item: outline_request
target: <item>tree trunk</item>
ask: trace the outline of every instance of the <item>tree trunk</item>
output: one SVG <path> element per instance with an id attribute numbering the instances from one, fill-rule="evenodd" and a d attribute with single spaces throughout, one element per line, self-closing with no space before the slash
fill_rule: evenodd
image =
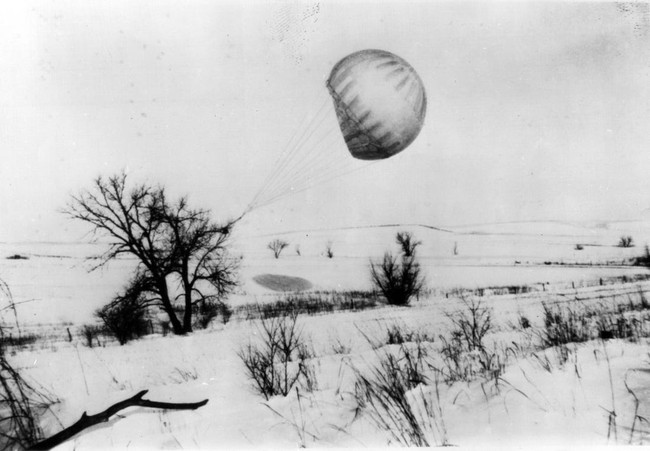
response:
<path id="1" fill-rule="evenodd" d="M 185 305 L 185 308 L 183 320 L 183 327 L 186 333 L 192 333 L 192 288 L 190 284 L 188 275 L 189 269 L 187 260 L 184 259 L 182 265 L 182 275 L 181 275 L 183 284 Z"/>
<path id="2" fill-rule="evenodd" d="M 169 318 L 174 334 L 179 335 L 183 335 L 186 333 L 173 308 L 168 292 L 167 288 L 166 281 L 164 281 L 159 283 L 159 290 L 164 311 L 166 312 Z"/>

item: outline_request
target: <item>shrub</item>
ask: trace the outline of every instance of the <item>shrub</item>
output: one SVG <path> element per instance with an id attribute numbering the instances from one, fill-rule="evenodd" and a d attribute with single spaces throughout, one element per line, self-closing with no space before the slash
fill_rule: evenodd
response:
<path id="1" fill-rule="evenodd" d="M 260 322 L 259 333 L 261 342 L 254 344 L 250 343 L 245 347 L 239 350 L 238 355 L 245 367 L 248 377 L 252 380 L 257 391 L 268 400 L 272 397 L 278 395 L 286 396 L 301 377 L 307 388 L 315 386 L 314 373 L 310 369 L 306 361 L 309 351 L 303 339 L 302 331 L 297 324 L 297 313 L 283 316 L 270 318 L 263 318 Z"/>
<path id="2" fill-rule="evenodd" d="M 633 246 L 633 237 L 628 235 L 629 236 L 622 236 L 620 237 L 618 245 L 619 247 L 628 248 Z"/>
<path id="3" fill-rule="evenodd" d="M 25 260 L 29 259 L 29 257 L 19 254 L 13 254 L 13 255 L 6 257 L 9 260 Z"/>
<path id="4" fill-rule="evenodd" d="M 271 250 L 272 251 L 275 258 L 278 259 L 282 251 L 288 246 L 289 246 L 289 243 L 280 239 L 275 239 L 273 240 L 267 244 L 267 248 Z"/>
<path id="5" fill-rule="evenodd" d="M 102 321 L 106 328 L 118 341 L 122 345 L 133 339 L 141 337 L 147 333 L 148 325 L 146 318 L 146 311 L 139 298 L 140 297 L 118 296 L 114 301 L 100 309 L 96 312 L 96 316 Z"/>
<path id="6" fill-rule="evenodd" d="M 463 307 L 452 313 L 446 314 L 453 324 L 449 336 L 440 336 L 442 365 L 435 369 L 443 375 L 445 382 L 468 381 L 482 375 L 490 377 L 498 383 L 498 378 L 505 366 L 507 350 L 489 349 L 484 340 L 487 334 L 491 332 L 493 328 L 491 310 L 483 306 L 481 300 L 461 298 Z"/>
<path id="7" fill-rule="evenodd" d="M 326 244 L 325 254 L 327 258 L 331 258 L 330 259 L 334 257 L 333 247 L 333 243 L 330 241 L 329 240 Z"/>
<path id="8" fill-rule="evenodd" d="M 447 315 L 461 339 L 464 348 L 469 351 L 485 349 L 483 340 L 486 335 L 492 328 L 492 322 L 491 311 L 487 308 L 483 307 L 481 300 L 476 300 L 474 297 L 469 300 L 462 298 L 462 303 L 465 308 Z"/>
<path id="9" fill-rule="evenodd" d="M 646 244 L 644 247 L 644 254 L 641 256 L 637 257 L 633 260 L 633 264 L 637 265 L 638 266 L 643 266 L 650 267 L 650 247 Z"/>
<path id="10" fill-rule="evenodd" d="M 228 323 L 232 314 L 232 309 L 225 302 L 219 301 L 211 301 L 205 300 L 196 306 L 195 307 L 195 315 L 196 325 L 202 329 L 206 329 L 213 320 L 220 315 L 223 323 L 224 324 Z"/>
<path id="11" fill-rule="evenodd" d="M 98 336 L 104 332 L 104 327 L 97 325 L 90 325 L 86 324 L 88 325 L 83 325 L 80 331 L 82 337 L 85 339 L 85 343 L 88 347 L 92 348 L 94 339 L 99 345 Z"/>
<path id="12" fill-rule="evenodd" d="M 422 275 L 419 263 L 416 260 L 415 249 L 420 242 L 414 242 L 410 234 L 408 239 L 398 233 L 398 241 L 402 247 L 399 260 L 389 252 L 385 252 L 382 263 L 375 263 L 371 261 L 370 268 L 372 284 L 383 294 L 389 304 L 394 305 L 407 305 L 413 296 L 418 296 L 422 290 L 424 285 L 424 279 Z"/>

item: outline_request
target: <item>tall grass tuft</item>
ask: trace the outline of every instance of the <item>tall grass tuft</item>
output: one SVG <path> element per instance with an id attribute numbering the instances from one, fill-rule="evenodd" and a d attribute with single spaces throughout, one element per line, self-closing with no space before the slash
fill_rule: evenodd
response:
<path id="1" fill-rule="evenodd" d="M 435 389 L 428 385 L 432 382 L 426 375 L 426 350 L 421 343 L 415 346 L 401 345 L 396 353 L 377 350 L 378 363 L 366 370 L 355 369 L 357 376 L 355 387 L 355 398 L 362 412 L 365 412 L 370 420 L 376 427 L 389 433 L 392 440 L 403 446 L 442 446 L 447 444 L 447 438 L 437 386 L 437 380 L 435 380 Z"/>

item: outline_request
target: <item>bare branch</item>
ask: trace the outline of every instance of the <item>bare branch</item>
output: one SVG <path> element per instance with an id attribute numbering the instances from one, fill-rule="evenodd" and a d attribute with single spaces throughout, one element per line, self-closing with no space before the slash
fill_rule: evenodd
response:
<path id="1" fill-rule="evenodd" d="M 194 410 L 207 404 L 208 399 L 197 402 L 189 403 L 171 403 L 154 401 L 143 399 L 143 397 L 149 390 L 143 390 L 132 397 L 114 404 L 105 410 L 95 415 L 88 415 L 84 412 L 79 420 L 71 426 L 63 430 L 49 438 L 31 446 L 30 449 L 37 450 L 45 450 L 53 448 L 63 443 L 84 430 L 97 424 L 108 421 L 111 417 L 126 408 L 136 406 L 140 407 L 166 409 L 181 410 Z"/>

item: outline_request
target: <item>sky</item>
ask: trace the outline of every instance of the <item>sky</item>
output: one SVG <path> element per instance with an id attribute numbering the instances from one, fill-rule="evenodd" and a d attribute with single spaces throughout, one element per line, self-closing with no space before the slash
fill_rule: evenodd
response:
<path id="1" fill-rule="evenodd" d="M 240 225 L 250 233 L 394 223 L 420 223 L 443 226 L 477 223 L 540 220 L 580 221 L 637 219 L 649 214 L 650 192 L 648 133 L 650 126 L 650 5 L 576 2 L 353 2 L 87 1 L 1 2 L 0 14 L 0 241 L 75 241 L 87 239 L 87 228 L 60 213 L 72 195 L 90 187 L 94 178 L 125 170 L 132 181 L 164 185 L 173 196 L 188 195 L 191 205 L 211 210 L 217 221 L 239 216 L 272 172 L 289 141 L 322 106 L 330 110 L 319 124 L 325 131 L 339 130 L 324 82 L 335 63 L 350 53 L 370 47 L 390 51 L 407 60 L 419 74 L 427 92 L 428 108 L 423 129 L 417 139 L 399 155 L 296 193 L 248 213 Z M 334 138 L 322 151 L 351 161 L 342 138 Z"/>

